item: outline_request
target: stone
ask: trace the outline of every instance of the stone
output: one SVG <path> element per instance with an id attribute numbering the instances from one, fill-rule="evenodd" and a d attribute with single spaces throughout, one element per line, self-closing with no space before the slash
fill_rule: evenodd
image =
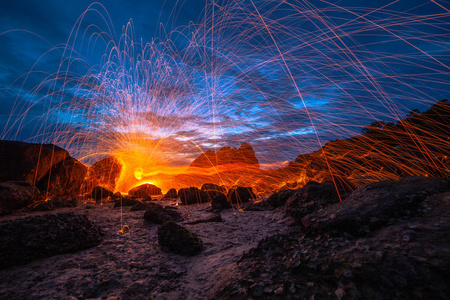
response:
<path id="1" fill-rule="evenodd" d="M 162 248 L 168 251 L 185 256 L 193 256 L 199 254 L 203 249 L 203 243 L 201 239 L 195 234 L 189 230 L 173 222 L 165 222 L 162 226 L 158 228 L 158 241 Z"/>
<path id="2" fill-rule="evenodd" d="M 162 197 L 165 198 L 178 198 L 177 190 L 173 188 L 172 188 Z"/>
<path id="3" fill-rule="evenodd" d="M 73 213 L 60 213 L 58 214 L 46 214 L 39 216 L 32 216 L 21 219 L 0 222 L 0 268 L 4 268 L 21 264 L 24 264 L 36 259 L 43 258 L 59 254 L 73 252 L 90 248 L 99 244 L 103 238 L 103 232 L 98 226 L 90 222 L 85 215 L 81 215 Z"/>
<path id="4" fill-rule="evenodd" d="M 248 202 L 251 200 L 255 200 L 256 196 L 253 192 L 251 187 L 237 187 L 229 190 L 227 196 L 227 200 L 232 203 L 235 204 Z"/>
<path id="5" fill-rule="evenodd" d="M 97 186 L 93 188 L 91 194 L 92 199 L 93 199 L 98 203 L 99 203 L 103 200 L 101 199 L 112 198 L 114 197 L 114 193 L 111 191 L 106 189 L 106 188 L 99 186 Z"/>
<path id="6" fill-rule="evenodd" d="M 282 190 L 271 195 L 267 200 L 268 204 L 275 208 L 279 207 L 284 206 L 288 198 L 289 199 L 295 192 L 295 190 Z"/>
<path id="7" fill-rule="evenodd" d="M 144 198 L 147 196 L 157 195 L 161 195 L 161 189 L 152 184 L 143 184 L 133 188 L 127 192 L 130 197 L 142 198 Z"/>
<path id="8" fill-rule="evenodd" d="M 27 181 L 35 185 L 45 197 L 51 197 L 55 196 L 64 197 L 69 197 L 79 195 L 81 185 L 86 174 L 87 168 L 73 157 L 71 157 L 67 151 L 53 144 L 37 144 L 4 140 L 0 142 L 0 182 L 11 181 Z"/>
<path id="9" fill-rule="evenodd" d="M 0 183 L 0 214 L 10 213 L 16 210 L 24 208 L 29 206 L 42 198 L 39 191 L 33 184 L 26 181 L 11 181 L 9 182 L 4 182 Z"/>
<path id="10" fill-rule="evenodd" d="M 107 189 L 112 191 L 116 190 L 116 186 L 122 170 L 122 164 L 117 158 L 113 156 L 109 156 L 98 161 L 88 168 L 84 181 L 82 185 L 83 190 L 87 192 L 91 191 L 95 186 L 101 186 Z"/>
<path id="11" fill-rule="evenodd" d="M 321 232 L 345 232 L 355 235 L 364 235 L 368 233 L 364 228 L 372 231 L 400 218 L 410 218 L 414 212 L 418 212 L 419 204 L 429 195 L 450 191 L 450 179 L 443 178 L 421 177 L 409 177 L 396 181 L 384 181 L 364 185 L 356 191 L 345 201 L 327 206 L 323 210 L 312 213 L 300 219 L 308 231 Z"/>
<path id="12" fill-rule="evenodd" d="M 195 187 L 191 187 L 189 188 L 183 188 L 178 191 L 178 196 L 180 199 L 183 205 L 187 205 L 204 203 L 209 201 L 209 198 L 207 194 L 199 189 Z"/>
<path id="13" fill-rule="evenodd" d="M 41 201 L 36 202 L 30 206 L 30 210 L 35 211 L 49 211 L 54 210 L 59 208 L 72 207 L 76 207 L 78 203 L 77 202 L 76 198 L 72 198 L 70 199 L 58 197 L 54 197 L 52 198 L 47 200 Z"/>
<path id="14" fill-rule="evenodd" d="M 285 202 L 287 214 L 293 217 L 298 221 L 306 215 L 319 210 L 329 205 L 340 201 L 339 196 L 333 183 L 334 182 L 329 182 L 319 183 L 314 181 L 310 181 L 303 187 L 294 191 L 294 192 Z"/>
<path id="15" fill-rule="evenodd" d="M 230 208 L 232 208 L 232 204 L 227 200 L 227 196 L 226 196 L 222 193 L 218 193 L 213 199 L 211 203 L 211 207 L 213 210 L 217 210 L 219 211 L 223 209 Z"/>
<path id="16" fill-rule="evenodd" d="M 173 221 L 179 221 L 182 219 L 181 216 L 176 210 L 172 209 L 165 208 L 158 204 L 154 203 L 147 203 L 147 209 L 144 215 L 144 218 L 146 221 L 158 224 L 163 224 L 164 222 Z"/>
<path id="17" fill-rule="evenodd" d="M 212 183 L 206 183 L 202 185 L 201 190 L 207 194 L 211 202 L 214 198 L 216 196 L 220 193 L 226 193 L 226 188 L 222 186 L 217 185 Z"/>
<path id="18" fill-rule="evenodd" d="M 254 151 L 251 145 L 244 142 L 238 149 L 229 147 L 224 147 L 220 149 L 216 152 L 209 150 L 203 153 L 196 159 L 191 163 L 191 167 L 205 168 L 209 168 L 214 167 L 219 165 L 234 164 L 242 164 L 256 168 L 259 168 L 259 163 Z"/>
<path id="19" fill-rule="evenodd" d="M 133 206 L 138 204 L 142 203 L 142 202 L 136 199 L 131 198 L 127 197 L 124 197 L 120 200 L 116 200 L 114 206 L 114 208 L 121 207 Z"/>

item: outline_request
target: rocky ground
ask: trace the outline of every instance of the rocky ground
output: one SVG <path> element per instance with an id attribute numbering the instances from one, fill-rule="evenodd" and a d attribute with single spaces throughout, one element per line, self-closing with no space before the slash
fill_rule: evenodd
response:
<path id="1" fill-rule="evenodd" d="M 286 224 L 285 216 L 280 212 L 264 211 L 249 211 L 241 212 L 235 209 L 226 209 L 221 212 L 222 222 L 208 222 L 189 225 L 192 221 L 207 218 L 213 214 L 208 211 L 209 204 L 184 206 L 176 206 L 174 199 L 157 203 L 176 207 L 184 219 L 179 224 L 189 229 L 200 237 L 203 242 L 204 249 L 199 255 L 187 257 L 163 251 L 158 242 L 157 230 L 160 225 L 144 221 L 144 211 L 131 211 L 130 207 L 123 207 L 123 225 L 129 226 L 130 231 L 124 234 L 117 233 L 121 228 L 120 208 L 115 208 L 113 203 L 103 205 L 92 203 L 84 204 L 71 208 L 63 208 L 50 212 L 18 213 L 2 217 L 0 221 L 14 220 L 32 215 L 40 215 L 51 213 L 73 212 L 86 215 L 88 219 L 99 225 L 105 234 L 103 241 L 97 246 L 86 250 L 39 259 L 27 264 L 0 270 L 0 299 L 48 299 L 52 298 L 69 299 L 105 298 L 110 299 L 202 299 L 207 298 L 227 267 L 235 262 L 246 252 L 257 245 L 260 239 L 276 233 L 286 233 L 289 228 Z"/>
<path id="2" fill-rule="evenodd" d="M 300 189 L 280 192 L 263 201 L 256 203 L 250 202 L 222 210 L 219 214 L 209 204 L 182 205 L 180 199 L 148 200 L 133 206 L 119 207 L 113 203 L 86 203 L 47 212 L 17 212 L 0 218 L 0 292 L 0 299 L 47 299 L 51 298 L 94 299 L 449 299 L 450 257 L 450 178 L 407 177 L 398 181 L 385 181 L 364 185 L 352 193 L 342 190 L 339 198 L 331 183 L 309 183 Z M 191 250 L 178 252 L 180 244 L 195 242 Z M 192 231 L 187 237 L 173 238 L 174 234 L 185 231 L 180 225 Z M 42 228 L 46 235 L 39 230 L 27 232 L 27 228 Z M 30 255 L 30 249 L 40 250 L 39 255 Z M 45 220 L 49 220 L 50 228 L 45 228 Z M 41 258 L 50 250 L 51 257 Z M 135 204 L 135 200 L 121 203 Z M 159 234 L 170 232 L 165 238 Z M 64 231 L 72 236 L 66 238 Z M 197 235 L 203 242 L 196 241 Z"/>

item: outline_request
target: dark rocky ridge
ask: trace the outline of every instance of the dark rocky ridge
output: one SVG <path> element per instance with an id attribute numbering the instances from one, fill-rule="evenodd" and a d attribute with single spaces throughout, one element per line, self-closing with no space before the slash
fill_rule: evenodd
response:
<path id="1" fill-rule="evenodd" d="M 374 183 L 364 186 L 353 193 L 347 200 L 334 204 L 327 204 L 321 201 L 323 208 L 306 215 L 302 220 L 309 220 L 303 227 L 299 227 L 289 234 L 278 234 L 260 241 L 258 245 L 243 256 L 236 264 L 231 266 L 212 292 L 209 298 L 232 299 L 312 299 L 448 299 L 450 291 L 447 281 L 450 275 L 450 191 L 450 179 L 417 177 L 395 181 Z M 314 194 L 303 193 L 303 200 L 296 203 L 300 206 L 321 199 L 318 189 Z"/>

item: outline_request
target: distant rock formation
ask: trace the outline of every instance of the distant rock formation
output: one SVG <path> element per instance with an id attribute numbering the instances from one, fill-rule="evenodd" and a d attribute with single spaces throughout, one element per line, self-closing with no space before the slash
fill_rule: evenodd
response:
<path id="1" fill-rule="evenodd" d="M 98 161 L 88 168 L 87 172 L 86 177 L 83 184 L 83 188 L 86 192 L 90 192 L 94 187 L 99 186 L 103 187 L 111 191 L 115 191 L 117 182 L 120 176 L 122 169 L 122 165 L 118 159 L 112 156 L 110 156 L 105 158 Z"/>
<path id="2" fill-rule="evenodd" d="M 211 150 L 206 151 L 191 163 L 191 167 L 208 168 L 220 165 L 233 164 L 239 163 L 253 166 L 254 167 L 259 168 L 259 163 L 254 151 L 251 145 L 244 142 L 238 149 L 229 147 L 224 147 L 218 150 L 217 153 Z"/>
<path id="3" fill-rule="evenodd" d="M 80 191 L 80 187 L 86 174 L 87 168 L 73 157 L 71 157 L 67 151 L 53 144 L 38 144 L 4 140 L 0 142 L 0 182 L 11 181 L 26 181 L 32 183 L 41 191 L 44 196 L 50 197 L 55 196 L 66 197 L 78 195 Z"/>

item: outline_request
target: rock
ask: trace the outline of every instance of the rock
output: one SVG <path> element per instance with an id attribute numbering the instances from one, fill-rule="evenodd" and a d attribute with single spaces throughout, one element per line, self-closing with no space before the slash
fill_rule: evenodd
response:
<path id="1" fill-rule="evenodd" d="M 206 183 L 202 185 L 201 190 L 202 191 L 206 193 L 211 201 L 220 193 L 226 193 L 226 189 L 224 187 L 211 183 Z"/>
<path id="2" fill-rule="evenodd" d="M 178 198 L 178 195 L 176 189 L 172 188 L 164 195 L 163 199 L 164 198 Z"/>
<path id="3" fill-rule="evenodd" d="M 59 208 L 72 207 L 76 207 L 78 203 L 76 199 L 74 198 L 68 199 L 66 198 L 54 197 L 52 198 L 47 200 L 35 202 L 34 204 L 30 206 L 30 210 L 33 211 L 47 211 L 54 210 Z"/>
<path id="4" fill-rule="evenodd" d="M 410 177 L 395 181 L 386 181 L 368 184 L 363 186 L 351 194 L 348 200 L 325 207 L 323 210 L 312 213 L 302 218 L 302 222 L 307 230 L 317 232 L 346 232 L 355 235 L 365 235 L 369 232 L 381 227 L 392 221 L 403 217 L 409 218 L 417 213 L 420 203 L 429 195 L 449 191 L 450 189 L 450 179 L 425 177 Z"/>
<path id="5" fill-rule="evenodd" d="M 126 197 L 124 197 L 120 200 L 116 200 L 114 206 L 114 208 L 120 207 L 133 206 L 141 203 L 143 203 L 138 200 L 132 198 Z"/>
<path id="6" fill-rule="evenodd" d="M 295 192 L 295 190 L 284 190 L 280 191 L 271 195 L 267 200 L 268 204 L 275 208 L 285 205 L 286 202 L 288 198 L 290 198 Z"/>
<path id="7" fill-rule="evenodd" d="M 197 204 L 207 202 L 209 201 L 208 195 L 204 192 L 195 187 L 192 187 L 188 188 L 183 188 L 178 191 L 178 196 L 183 204 L 186 205 Z"/>
<path id="8" fill-rule="evenodd" d="M 130 211 L 146 211 L 149 207 L 149 203 L 146 203 L 140 202 L 136 204 L 135 204 L 131 207 Z"/>
<path id="9" fill-rule="evenodd" d="M 39 190 L 32 184 L 26 181 L 18 181 L 16 182 L 13 181 L 9 182 L 4 182 L 0 183 L 0 214 L 9 213 L 14 211 L 18 209 L 24 208 L 32 204 L 37 201 L 41 198 Z"/>
<path id="10" fill-rule="evenodd" d="M 287 214 L 294 217 L 297 221 L 301 221 L 301 218 L 308 214 L 316 211 L 331 204 L 339 202 L 339 197 L 333 182 L 318 183 L 313 181 L 310 181 L 303 187 L 294 191 L 293 195 L 288 198 L 286 202 L 286 210 Z"/>
<path id="11" fill-rule="evenodd" d="M 259 168 L 259 163 L 255 155 L 255 153 L 251 145 L 247 143 L 243 143 L 239 149 L 228 147 L 224 147 L 220 149 L 216 152 L 209 150 L 203 153 L 196 159 L 191 163 L 191 167 L 205 168 L 209 168 L 220 165 L 231 164 L 242 164 L 250 166 L 255 168 Z"/>
<path id="12" fill-rule="evenodd" d="M 203 249 L 203 243 L 198 236 L 187 229 L 173 222 L 165 222 L 158 230 L 158 239 L 159 243 L 163 249 L 170 251 L 174 253 L 186 256 L 193 256 L 199 254 Z"/>
<path id="13" fill-rule="evenodd" d="M 119 192 L 117 192 L 113 194 L 113 198 L 118 199 L 122 199 L 123 197 L 121 193 Z"/>
<path id="14" fill-rule="evenodd" d="M 110 198 L 114 197 L 114 193 L 112 191 L 108 190 L 107 189 L 100 186 L 95 186 L 97 187 L 94 187 L 91 193 L 91 197 L 98 203 L 100 203 L 102 199 L 110 197 L 108 198 Z"/>
<path id="15" fill-rule="evenodd" d="M 86 176 L 82 186 L 85 191 L 90 191 L 97 186 L 101 186 L 107 189 L 112 191 L 116 190 L 116 186 L 122 170 L 122 163 L 116 158 L 112 156 L 104 158 L 98 161 L 88 168 Z"/>
<path id="16" fill-rule="evenodd" d="M 0 141 L 0 182 L 9 181 L 27 181 L 34 184 L 46 197 L 58 196 L 63 197 L 69 197 L 74 196 L 80 193 L 80 187 L 86 174 L 86 167 L 75 159 L 71 157 L 67 151 L 53 144 L 38 144 L 10 141 Z"/>
<path id="17" fill-rule="evenodd" d="M 186 223 L 187 224 L 193 225 L 201 223 L 216 222 L 223 222 L 223 220 L 221 217 L 220 213 L 214 213 L 214 214 L 206 218 L 201 219 L 197 219 Z"/>
<path id="18" fill-rule="evenodd" d="M 143 198 L 147 196 L 156 195 L 161 195 L 161 189 L 152 184 L 143 184 L 133 188 L 129 191 L 128 190 L 128 194 L 130 197 Z"/>
<path id="19" fill-rule="evenodd" d="M 447 235 L 450 230 L 450 192 L 434 193 L 444 189 L 448 179 L 437 179 L 411 178 L 406 181 L 378 183 L 381 185 L 369 185 L 359 192 L 376 201 L 377 197 L 383 198 L 395 198 L 407 194 L 413 189 L 415 193 L 420 189 L 430 196 L 416 205 L 416 211 L 400 222 L 384 222 L 368 236 L 331 235 L 321 232 L 309 232 L 305 235 L 296 229 L 292 232 L 284 234 L 276 234 L 260 241 L 256 247 L 245 253 L 237 263 L 217 283 L 210 298 L 233 299 L 248 299 L 252 297 L 253 287 L 264 284 L 264 299 L 271 299 L 324 299 L 341 297 L 347 299 L 381 299 L 385 298 L 408 299 L 447 299 L 450 294 L 450 288 L 447 281 L 450 275 L 449 260 L 450 262 L 450 240 Z M 382 189 L 387 193 L 377 196 Z"/>
<path id="20" fill-rule="evenodd" d="M 160 205 L 155 203 L 147 203 L 147 209 L 144 215 L 144 219 L 147 221 L 158 224 L 163 224 L 164 222 L 171 221 L 179 221 L 182 219 L 180 214 L 175 210 L 166 208 L 164 208 Z"/>
<path id="21" fill-rule="evenodd" d="M 248 202 L 255 199 L 256 197 L 254 193 L 253 192 L 251 187 L 236 187 L 238 188 L 233 188 L 228 191 L 227 197 L 228 201 L 234 204 Z"/>
<path id="22" fill-rule="evenodd" d="M 231 203 L 227 201 L 227 196 L 226 196 L 222 193 L 218 193 L 213 199 L 211 203 L 211 207 L 213 210 L 217 210 L 219 211 L 223 209 L 229 208 L 233 208 L 232 207 Z"/>
<path id="23" fill-rule="evenodd" d="M 86 216 L 72 213 L 61 213 L 59 214 L 47 214 L 39 216 L 31 216 L 26 218 L 9 221 L 0 222 L 0 268 L 4 268 L 20 264 L 24 264 L 36 259 L 47 257 L 59 254 L 73 252 L 89 248 L 97 245 L 102 241 L 103 234 L 100 228 L 89 221 Z"/>

